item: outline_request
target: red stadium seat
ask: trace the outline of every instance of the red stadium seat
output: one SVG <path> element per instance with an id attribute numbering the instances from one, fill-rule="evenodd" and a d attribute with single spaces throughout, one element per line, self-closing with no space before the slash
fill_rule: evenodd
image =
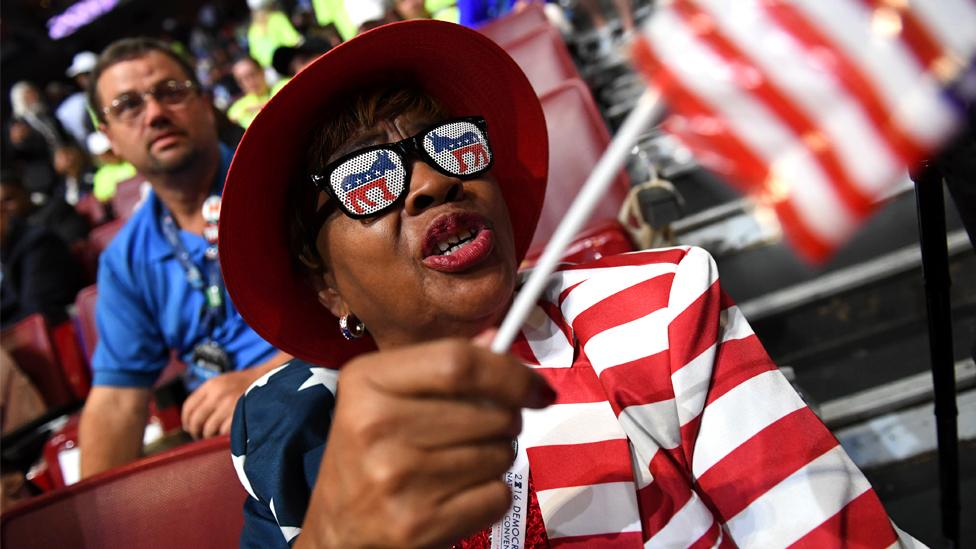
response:
<path id="1" fill-rule="evenodd" d="M 47 405 L 51 408 L 69 405 L 78 400 L 60 364 L 51 333 L 43 316 L 39 314 L 33 314 L 14 325 L 0 332 L 0 345 L 10 353 L 19 367 L 28 377 L 38 390 Z"/>
<path id="2" fill-rule="evenodd" d="M 541 96 L 567 80 L 574 78 L 579 78 L 579 74 L 561 35 L 552 25 L 544 25 L 506 45 L 505 49 L 514 59 L 526 74 L 536 93 Z"/>
<path id="3" fill-rule="evenodd" d="M 97 199 L 91 193 L 81 198 L 75 206 L 76 211 L 88 222 L 90 227 L 94 228 L 108 221 L 108 211 L 104 204 Z"/>
<path id="4" fill-rule="evenodd" d="M 542 25 L 550 25 L 542 6 L 533 4 L 522 10 L 510 13 L 486 24 L 477 30 L 499 44 L 504 47 L 508 44 L 528 34 Z"/>
<path id="5" fill-rule="evenodd" d="M 242 505 L 247 495 L 238 480 L 230 457 L 228 437 L 224 436 L 187 445 L 90 478 L 66 488 L 42 495 L 11 508 L 0 516 L 0 546 L 22 549 L 61 547 L 94 548 L 123 547 L 133 549 L 172 548 L 236 547 L 243 523 Z"/>
<path id="6" fill-rule="evenodd" d="M 125 223 L 125 219 L 116 219 L 92 230 L 88 238 L 89 243 L 92 250 L 95 254 L 96 258 L 108 245 Z"/>
<path id="7" fill-rule="evenodd" d="M 117 218 L 122 219 L 128 219 L 135 210 L 141 203 L 143 196 L 143 184 L 147 182 L 144 177 L 138 174 L 117 184 L 116 191 L 111 200 L 112 207 Z"/>
<path id="8" fill-rule="evenodd" d="M 95 309 L 98 293 L 98 289 L 96 285 L 92 285 L 82 289 L 78 294 L 75 301 L 79 335 L 83 350 L 88 361 L 90 363 L 98 340 L 98 336 L 95 319 Z"/>
<path id="9" fill-rule="evenodd" d="M 550 149 L 548 185 L 543 209 L 530 251 L 530 255 L 537 255 L 548 241 L 610 141 L 610 135 L 599 113 L 589 90 L 582 81 L 574 79 L 563 83 L 553 90 L 541 97 L 546 119 Z M 605 197 L 596 207 L 584 230 L 600 226 L 608 219 L 616 219 L 620 208 L 627 196 L 630 186 L 626 172 L 622 171 L 608 189 Z"/>
<path id="10" fill-rule="evenodd" d="M 87 396 L 91 386 L 91 375 L 88 358 L 85 354 L 73 321 L 69 320 L 55 326 L 50 329 L 62 371 L 74 396 L 79 400 L 84 400 Z"/>

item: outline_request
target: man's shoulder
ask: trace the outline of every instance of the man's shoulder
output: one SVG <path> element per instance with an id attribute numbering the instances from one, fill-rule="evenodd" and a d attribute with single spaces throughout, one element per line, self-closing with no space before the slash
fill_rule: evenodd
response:
<path id="1" fill-rule="evenodd" d="M 157 221 L 152 201 L 151 194 L 142 205 L 135 210 L 130 217 L 122 226 L 102 254 L 103 260 L 114 264 L 131 266 L 135 263 L 145 261 L 153 250 L 156 243 Z"/>

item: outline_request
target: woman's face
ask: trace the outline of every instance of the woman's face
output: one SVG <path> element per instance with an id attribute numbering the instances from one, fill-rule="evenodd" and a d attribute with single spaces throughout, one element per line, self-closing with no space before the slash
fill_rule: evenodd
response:
<path id="1" fill-rule="evenodd" d="M 362 320 L 381 349 L 448 336 L 468 337 L 500 322 L 509 305 L 516 281 L 516 261 L 512 227 L 500 188 L 490 175 L 466 181 L 445 175 L 419 160 L 409 160 L 409 190 L 399 206 L 372 219 L 355 220 L 335 211 L 318 233 L 317 248 L 327 267 L 323 278 L 327 289 L 319 293 L 323 302 L 336 316 L 351 312 Z M 408 113 L 357 132 L 331 156 L 330 161 L 362 147 L 398 141 L 415 134 L 437 121 Z M 326 201 L 323 192 L 319 197 L 320 205 Z"/>

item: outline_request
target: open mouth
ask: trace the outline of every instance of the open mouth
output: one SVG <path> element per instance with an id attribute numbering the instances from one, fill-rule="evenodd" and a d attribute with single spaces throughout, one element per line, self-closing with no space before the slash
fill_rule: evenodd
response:
<path id="1" fill-rule="evenodd" d="M 423 253 L 425 265 L 436 270 L 447 272 L 457 272 L 465 270 L 479 263 L 490 254 L 493 247 L 493 233 L 486 219 L 479 215 L 470 213 L 455 213 L 438 217 L 429 227 L 424 240 Z"/>
<path id="2" fill-rule="evenodd" d="M 436 244 L 436 248 L 441 253 L 438 255 L 451 255 L 459 250 L 465 245 L 475 239 L 480 230 L 476 228 L 472 230 L 464 229 L 460 233 L 449 235 L 446 239 L 441 241 Z"/>
<path id="3" fill-rule="evenodd" d="M 470 243 L 474 241 L 482 231 L 488 229 L 487 221 L 479 215 L 468 213 L 456 213 L 442 216 L 434 220 L 428 230 L 424 240 L 423 253 L 424 257 L 441 255 L 448 256 L 453 255 Z"/>

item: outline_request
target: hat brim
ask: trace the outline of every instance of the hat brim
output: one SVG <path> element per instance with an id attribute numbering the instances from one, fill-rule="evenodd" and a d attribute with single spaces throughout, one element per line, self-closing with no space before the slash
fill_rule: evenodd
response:
<path id="1" fill-rule="evenodd" d="M 487 119 L 495 160 L 492 172 L 500 185 L 511 216 L 518 262 L 522 260 L 532 239 L 544 199 L 548 162 L 548 142 L 543 110 L 526 76 L 506 52 L 483 35 L 456 24 L 427 20 L 392 23 L 365 33 L 329 51 L 300 72 L 268 102 L 246 131 L 233 159 L 223 194 L 219 239 L 222 271 L 230 297 L 243 318 L 256 332 L 279 349 L 312 363 L 336 367 L 358 354 L 375 348 L 369 338 L 346 342 L 339 333 L 334 316 L 320 303 L 304 275 L 295 268 L 288 244 L 287 188 L 292 184 L 306 184 L 305 161 L 308 143 L 336 102 L 354 89 L 407 77 L 424 92 L 437 99 L 452 115 L 480 115 Z"/>

